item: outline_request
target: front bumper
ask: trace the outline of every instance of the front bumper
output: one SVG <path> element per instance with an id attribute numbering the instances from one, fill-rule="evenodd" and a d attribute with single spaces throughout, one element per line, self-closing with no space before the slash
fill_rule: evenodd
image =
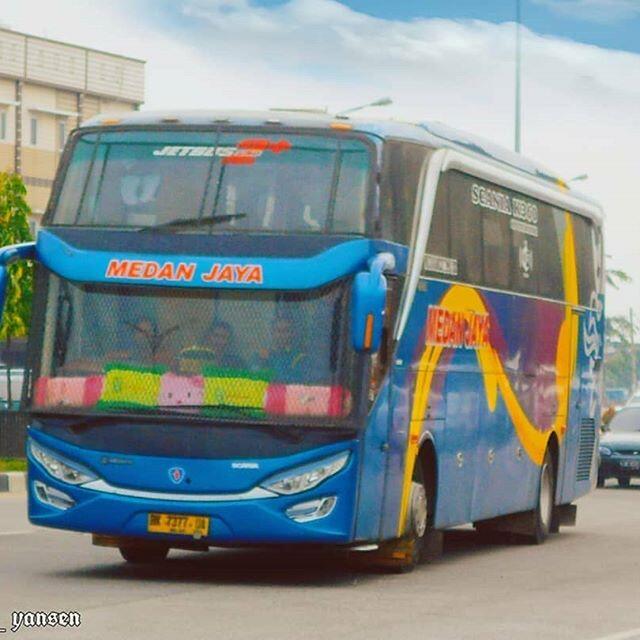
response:
<path id="1" fill-rule="evenodd" d="M 604 479 L 611 478 L 640 478 L 640 456 L 635 456 L 614 455 L 605 457 L 601 455 L 598 474 L 600 478 Z"/>
<path id="2" fill-rule="evenodd" d="M 347 545 L 353 541 L 355 504 L 357 481 L 357 448 L 354 443 L 345 443 L 344 448 L 351 446 L 351 456 L 345 468 L 313 489 L 289 496 L 270 496 L 235 500 L 189 501 L 182 492 L 175 500 L 164 491 L 157 494 L 163 498 L 124 496 L 61 482 L 50 475 L 28 453 L 28 484 L 29 520 L 36 525 L 99 534 L 107 536 L 145 538 L 177 544 L 193 541 L 191 537 L 180 535 L 152 534 L 147 531 L 148 513 L 161 513 L 206 516 L 210 518 L 209 536 L 198 539 L 198 543 L 210 545 L 274 544 L 283 543 Z M 286 515 L 287 509 L 301 503 L 328 496 L 336 496 L 337 500 L 333 509 L 326 517 L 308 522 L 297 522 Z M 65 510 L 44 503 L 35 491 L 38 482 L 68 495 L 76 504 Z M 327 456 L 327 446 L 304 454 L 310 461 Z M 330 453 L 337 448 L 332 444 Z"/>

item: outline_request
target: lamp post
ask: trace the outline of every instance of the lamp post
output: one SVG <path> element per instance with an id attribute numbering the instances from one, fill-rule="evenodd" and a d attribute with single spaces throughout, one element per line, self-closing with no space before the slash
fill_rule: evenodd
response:
<path id="1" fill-rule="evenodd" d="M 521 0 L 516 0 L 516 44 L 515 67 L 515 121 L 514 146 L 517 153 L 521 153 Z"/>
<path id="2" fill-rule="evenodd" d="M 341 116 L 345 114 L 354 112 L 366 108 L 370 107 L 374 107 L 387 106 L 393 104 L 393 100 L 388 97 L 382 97 L 372 102 L 354 107 L 341 111 L 336 114 L 337 116 Z"/>

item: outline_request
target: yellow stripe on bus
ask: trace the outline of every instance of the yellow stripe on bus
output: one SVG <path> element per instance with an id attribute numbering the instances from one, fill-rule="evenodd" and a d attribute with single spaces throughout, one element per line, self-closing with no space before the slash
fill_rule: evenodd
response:
<path id="1" fill-rule="evenodd" d="M 578 317 L 571 307 L 578 304 L 578 283 L 573 226 L 569 212 L 565 215 L 565 230 L 562 255 L 563 280 L 566 305 L 565 316 L 559 332 L 556 354 L 556 387 L 558 391 L 558 409 L 551 428 L 544 431 L 540 430 L 530 421 L 508 379 L 498 353 L 492 346 L 481 346 L 476 351 L 479 369 L 483 377 L 487 406 L 491 412 L 495 411 L 499 391 L 517 435 L 529 458 L 537 465 L 542 464 L 550 435 L 555 432 L 560 441 L 563 437 L 566 429 L 571 380 L 575 369 L 578 339 Z M 397 530 L 399 535 L 404 534 L 413 473 L 419 446 L 419 438 L 427 407 L 434 375 L 440 360 L 444 347 L 439 345 L 426 345 L 419 364 L 406 451 L 400 511 Z M 471 287 L 463 285 L 452 285 L 438 304 L 442 308 L 452 311 L 486 314 L 488 310 L 480 294 Z"/>

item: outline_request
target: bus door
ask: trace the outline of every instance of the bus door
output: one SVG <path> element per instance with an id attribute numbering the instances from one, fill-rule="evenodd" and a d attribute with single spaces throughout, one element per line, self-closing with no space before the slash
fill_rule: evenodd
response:
<path id="1" fill-rule="evenodd" d="M 446 413 L 444 423 L 444 448 L 438 456 L 438 494 L 446 499 L 446 510 L 439 510 L 438 526 L 443 527 L 471 521 L 477 462 L 477 452 L 479 433 L 479 425 L 484 399 L 482 376 L 475 370 L 449 372 L 445 381 Z M 465 367 L 459 361 L 457 367 Z"/>

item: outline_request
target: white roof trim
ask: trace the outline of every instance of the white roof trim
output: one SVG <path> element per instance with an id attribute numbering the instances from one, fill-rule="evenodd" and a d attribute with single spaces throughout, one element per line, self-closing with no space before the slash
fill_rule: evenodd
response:
<path id="1" fill-rule="evenodd" d="M 457 170 L 487 180 L 558 207 L 590 218 L 600 223 L 603 218 L 603 212 L 600 206 L 596 203 L 575 195 L 568 190 L 564 191 L 558 186 L 553 186 L 517 170 L 493 160 L 481 160 L 471 156 L 455 150 L 449 150 L 442 167 L 442 172 L 449 170 Z"/>
<path id="2" fill-rule="evenodd" d="M 8 100 L 0 98 L 0 106 L 18 106 L 20 103 L 16 101 L 10 100 Z"/>
<path id="3" fill-rule="evenodd" d="M 452 151 L 448 149 L 440 149 L 425 161 L 427 171 L 423 170 L 420 185 L 420 192 L 422 196 L 419 202 L 418 220 L 409 254 L 407 277 L 394 334 L 395 339 L 399 339 L 405 328 L 413 303 L 422 268 L 424 257 L 440 175 Z"/>

